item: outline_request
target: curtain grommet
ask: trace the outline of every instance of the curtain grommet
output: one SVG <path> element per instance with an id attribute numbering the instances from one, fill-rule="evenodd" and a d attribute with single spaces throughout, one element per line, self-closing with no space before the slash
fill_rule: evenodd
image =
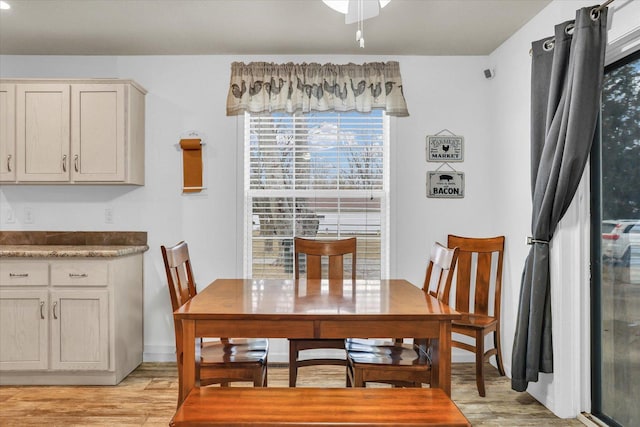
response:
<path id="1" fill-rule="evenodd" d="M 590 16 L 592 20 L 593 21 L 597 21 L 600 17 L 600 9 L 598 8 L 592 8 L 590 12 Z"/>
<path id="2" fill-rule="evenodd" d="M 566 26 L 564 31 L 566 35 L 573 35 L 574 30 L 575 28 L 575 24 L 571 23 Z"/>
<path id="3" fill-rule="evenodd" d="M 554 39 L 547 39 L 543 44 L 543 49 L 548 52 L 549 51 L 553 50 L 555 43 Z"/>

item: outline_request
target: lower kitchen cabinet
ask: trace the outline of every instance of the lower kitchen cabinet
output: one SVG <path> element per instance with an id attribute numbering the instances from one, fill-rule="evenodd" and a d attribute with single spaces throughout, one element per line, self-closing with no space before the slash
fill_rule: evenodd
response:
<path id="1" fill-rule="evenodd" d="M 48 291 L 44 289 L 28 290 L 5 290 L 0 288 L 0 370 L 40 370 L 48 368 L 49 340 Z M 0 381 L 3 376 L 0 372 Z"/>
<path id="2" fill-rule="evenodd" d="M 51 292 L 51 303 L 53 319 L 51 323 L 51 347 L 52 351 L 51 364 L 52 369 L 63 370 L 107 370 L 109 366 L 109 340 L 107 339 L 109 330 L 108 324 L 109 316 L 108 310 L 109 296 L 106 290 L 66 290 Z"/>
<path id="3" fill-rule="evenodd" d="M 100 258 L 0 259 L 0 384 L 117 384 L 142 362 L 143 337 L 142 312 L 142 253 L 120 257 Z"/>

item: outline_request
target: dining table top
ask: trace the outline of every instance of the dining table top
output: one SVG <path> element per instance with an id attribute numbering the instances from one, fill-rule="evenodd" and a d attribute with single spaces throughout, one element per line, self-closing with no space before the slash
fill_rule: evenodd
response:
<path id="1" fill-rule="evenodd" d="M 196 358 L 194 343 L 196 337 L 279 338 L 325 339 L 362 338 L 409 338 L 432 339 L 432 373 L 431 386 L 442 388 L 448 396 L 451 392 L 451 322 L 462 316 L 453 309 L 409 282 L 401 279 L 377 280 L 237 279 L 216 279 L 174 312 L 174 318 L 182 334 L 183 359 L 179 364 L 180 380 L 179 404 L 195 386 Z"/>
<path id="2" fill-rule="evenodd" d="M 447 319 L 451 320 L 460 317 L 457 312 L 411 283 L 401 279 L 377 280 L 363 280 L 251 279 L 217 279 L 174 313 L 177 319 L 198 319 L 209 318 L 213 315 L 219 319 L 240 319 L 249 316 L 254 320 L 272 320 L 282 317 L 291 319 L 311 317 L 326 320 L 369 320 L 373 318 L 391 320 L 416 320 L 428 315 L 431 320 Z"/>

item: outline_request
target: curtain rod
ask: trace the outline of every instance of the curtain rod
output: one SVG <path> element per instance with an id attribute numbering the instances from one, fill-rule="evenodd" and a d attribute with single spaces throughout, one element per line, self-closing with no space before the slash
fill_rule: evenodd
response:
<path id="1" fill-rule="evenodd" d="M 605 8 L 611 3 L 615 0 L 606 0 L 602 5 L 598 6 L 595 10 L 595 12 L 599 12 Z"/>
<path id="2" fill-rule="evenodd" d="M 606 0 L 604 3 L 597 7 L 593 9 L 592 8 L 592 13 L 597 13 L 604 9 L 615 0 Z M 533 52 L 532 48 L 530 48 L 529 51 L 529 55 L 531 56 Z"/>

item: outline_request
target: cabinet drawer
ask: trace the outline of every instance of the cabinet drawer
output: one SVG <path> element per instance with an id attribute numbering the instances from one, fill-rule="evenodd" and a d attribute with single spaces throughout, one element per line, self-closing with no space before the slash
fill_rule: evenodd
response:
<path id="1" fill-rule="evenodd" d="M 6 262 L 0 262 L 0 286 L 48 286 L 49 282 L 49 271 L 47 262 L 17 262 L 10 261 Z"/>
<path id="2" fill-rule="evenodd" d="M 109 281 L 108 272 L 108 262 L 104 261 L 59 261 L 51 264 L 51 282 L 52 286 L 107 286 Z"/>

